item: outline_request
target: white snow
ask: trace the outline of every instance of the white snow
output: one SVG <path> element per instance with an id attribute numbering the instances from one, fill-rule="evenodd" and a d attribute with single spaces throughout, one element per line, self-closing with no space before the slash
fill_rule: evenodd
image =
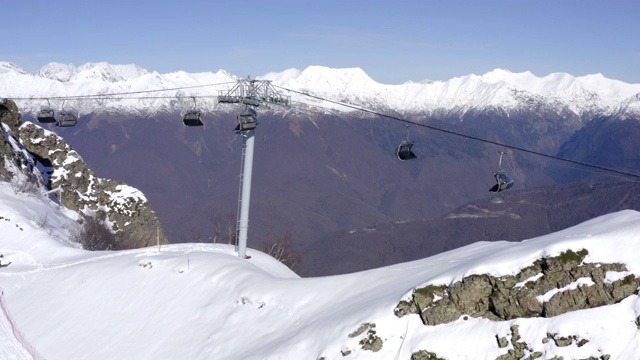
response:
<path id="1" fill-rule="evenodd" d="M 576 289 L 583 286 L 591 286 L 595 284 L 591 278 L 584 277 L 578 279 L 575 281 L 562 288 L 557 289 L 553 289 L 549 291 L 543 295 L 537 296 L 537 300 L 541 303 L 547 302 L 557 293 Z"/>
<path id="2" fill-rule="evenodd" d="M 543 273 L 539 273 L 521 282 L 517 283 L 514 286 L 514 288 L 519 288 L 523 287 L 529 282 L 534 282 L 543 276 L 545 275 Z"/>
<path id="3" fill-rule="evenodd" d="M 0 286 L 7 316 L 0 315 L 0 358 L 5 359 L 149 359 L 347 359 L 409 359 L 413 352 L 424 349 L 449 359 L 494 359 L 512 347 L 498 349 L 495 336 L 510 336 L 510 326 L 518 324 L 522 339 L 545 357 L 584 358 L 608 354 L 613 359 L 635 359 L 640 352 L 640 336 L 635 321 L 640 313 L 640 300 L 634 295 L 617 304 L 569 313 L 551 318 L 518 319 L 500 322 L 468 317 L 445 325 L 424 326 L 418 316 L 395 317 L 394 307 L 415 288 L 424 284 L 449 284 L 471 274 L 487 273 L 494 275 L 514 274 L 542 256 L 554 256 L 568 249 L 587 249 L 589 253 L 584 262 L 620 262 L 627 266 L 629 274 L 640 275 L 640 213 L 628 210 L 607 215 L 559 232 L 522 242 L 482 242 L 424 259 L 357 273 L 319 278 L 300 278 L 274 259 L 258 251 L 247 249 L 251 259 L 238 259 L 232 246 L 220 244 L 178 244 L 123 251 L 84 251 L 68 239 L 76 227 L 75 216 L 43 196 L 14 193 L 9 183 L 0 181 L 0 262 L 9 266 L 0 268 Z M 348 337 L 363 323 L 374 323 L 376 334 L 385 341 L 380 352 L 364 351 L 358 343 L 367 335 Z M 584 346 L 556 347 L 552 341 L 541 343 L 546 334 L 589 340 Z M 574 286 L 589 285 L 587 281 L 577 281 Z M 352 351 L 344 357 L 341 351 Z"/>
<path id="4" fill-rule="evenodd" d="M 272 72 L 255 78 L 268 80 L 286 95 L 290 95 L 293 102 L 341 111 L 355 111 L 353 109 L 299 94 L 310 94 L 326 99 L 376 109 L 382 108 L 403 112 L 420 112 L 428 114 L 440 109 L 457 113 L 476 109 L 498 106 L 507 110 L 529 105 L 533 99 L 553 107 L 560 111 L 567 108 L 579 115 L 596 112 L 607 115 L 631 112 L 640 114 L 637 97 L 640 92 L 640 84 L 630 84 L 595 74 L 577 77 L 564 73 L 554 73 L 540 77 L 529 72 L 515 73 L 502 69 L 497 69 L 482 75 L 470 74 L 445 81 L 407 82 L 403 84 L 380 84 L 373 80 L 361 68 L 334 69 L 321 66 L 310 66 L 303 70 L 288 69 L 278 73 Z M 239 78 L 221 69 L 217 72 L 189 73 L 182 71 L 165 74 L 150 72 L 133 64 L 113 65 L 105 62 L 84 64 L 78 67 L 71 64 L 50 63 L 32 75 L 12 63 L 0 62 L 0 95 L 15 99 L 22 111 L 34 114 L 43 107 L 77 112 L 81 115 L 94 112 L 119 111 L 152 115 L 159 112 L 170 111 L 183 112 L 193 106 L 191 97 L 198 97 L 197 106 L 203 111 L 212 111 L 218 108 L 216 98 L 219 91 L 229 90 Z M 58 97 L 65 96 L 86 97 L 63 102 Z M 284 89 L 296 91 L 290 93 Z"/>
<path id="5" fill-rule="evenodd" d="M 111 198 L 116 202 L 120 204 L 124 204 L 127 200 L 126 199 L 132 198 L 139 202 L 147 202 L 146 198 L 142 192 L 135 188 L 127 185 L 116 185 L 116 193 L 111 193 Z"/>
<path id="6" fill-rule="evenodd" d="M 612 271 L 608 271 L 605 275 L 605 282 L 608 283 L 612 283 L 619 280 L 623 279 L 627 276 L 632 275 L 631 273 L 627 271 L 617 272 Z"/>

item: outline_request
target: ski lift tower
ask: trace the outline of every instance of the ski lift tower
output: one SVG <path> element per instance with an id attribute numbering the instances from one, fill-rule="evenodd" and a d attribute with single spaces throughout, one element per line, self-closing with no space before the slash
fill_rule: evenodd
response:
<path id="1" fill-rule="evenodd" d="M 277 105 L 289 108 L 291 103 L 290 98 L 280 94 L 271 84 L 269 80 L 259 80 L 248 78 L 238 80 L 234 87 L 227 91 L 219 91 L 218 102 L 224 103 L 244 104 L 245 108 L 242 114 L 238 116 L 238 123 L 235 132 L 243 137 L 243 147 L 241 160 L 242 172 L 240 179 L 239 210 L 239 218 L 236 229 L 237 241 L 236 249 L 240 258 L 247 258 L 246 253 L 251 185 L 254 147 L 254 132 L 257 125 L 257 108 L 260 106 Z"/>

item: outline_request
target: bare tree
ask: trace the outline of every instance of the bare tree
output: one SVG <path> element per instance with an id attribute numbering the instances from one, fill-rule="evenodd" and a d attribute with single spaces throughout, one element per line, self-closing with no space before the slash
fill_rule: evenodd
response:
<path id="1" fill-rule="evenodd" d="M 271 235 L 262 243 L 262 251 L 273 257 L 288 267 L 293 271 L 297 273 L 301 271 L 304 257 L 303 253 L 295 247 L 292 232 L 288 231 L 283 235 Z"/>
<path id="2" fill-rule="evenodd" d="M 228 214 L 222 215 L 217 214 L 213 219 L 213 232 L 212 243 L 221 243 L 236 244 L 236 222 L 233 215 L 229 212 Z"/>
<path id="3" fill-rule="evenodd" d="M 41 185 L 40 184 L 37 176 L 33 174 L 27 174 L 23 176 L 21 175 L 16 175 L 12 183 L 13 187 L 14 193 L 19 194 L 17 193 L 30 194 L 38 194 L 41 189 Z"/>
<path id="4" fill-rule="evenodd" d="M 77 232 L 71 237 L 75 242 L 79 243 L 87 250 L 123 250 L 122 243 L 118 238 L 108 227 L 105 222 L 97 217 L 87 216 L 83 216 L 80 220 L 81 226 Z"/>

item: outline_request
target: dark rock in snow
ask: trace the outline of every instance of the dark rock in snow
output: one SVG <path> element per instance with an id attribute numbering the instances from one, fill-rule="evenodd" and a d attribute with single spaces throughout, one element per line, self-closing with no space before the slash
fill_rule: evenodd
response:
<path id="1" fill-rule="evenodd" d="M 106 225 L 119 241 L 118 248 L 136 248 L 154 245 L 159 240 L 162 245 L 168 242 L 152 206 L 142 192 L 122 182 L 97 177 L 94 171 L 90 169 L 79 154 L 58 135 L 30 122 L 23 123 L 15 103 L 10 100 L 3 100 L 0 104 L 0 117 L 3 125 L 0 140 L 0 154 L 5 161 L 0 161 L 0 176 L 9 179 L 13 178 L 17 169 L 35 184 L 41 183 L 50 189 L 61 189 L 58 196 L 62 205 L 85 216 L 94 217 Z"/>

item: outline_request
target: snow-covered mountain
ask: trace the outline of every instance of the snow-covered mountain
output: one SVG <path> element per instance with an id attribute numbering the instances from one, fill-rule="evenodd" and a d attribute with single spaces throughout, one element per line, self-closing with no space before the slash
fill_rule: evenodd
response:
<path id="1" fill-rule="evenodd" d="M 109 82 L 116 82 L 125 81 L 129 79 L 134 79 L 142 76 L 148 74 L 148 71 L 140 68 L 134 65 L 113 65 L 104 62 L 96 64 L 88 63 L 78 67 L 71 64 L 49 63 L 39 70 L 36 75 L 40 77 L 63 82 L 74 81 L 93 81 L 97 80 Z"/>
<path id="2" fill-rule="evenodd" d="M 639 353 L 640 301 L 638 290 L 640 270 L 640 213 L 629 210 L 603 216 L 566 230 L 522 242 L 482 242 L 424 259 L 359 273 L 319 278 L 299 278 L 276 260 L 260 252 L 249 249 L 250 259 L 238 259 L 230 245 L 193 243 L 120 251 L 85 251 L 69 240 L 74 218 L 46 197 L 15 192 L 11 184 L 0 180 L 0 359 L 231 359 L 488 359 L 507 358 L 636 359 Z M 479 286 L 486 280 L 501 284 L 500 291 L 517 293 L 517 300 L 499 305 L 500 294 L 491 294 L 490 315 L 482 315 L 487 288 Z M 520 308 L 527 316 L 497 318 Z M 420 316 L 407 305 L 424 308 Z M 555 314 L 563 303 L 570 308 Z M 535 308 L 547 310 L 536 317 Z"/>
<path id="3" fill-rule="evenodd" d="M 455 113 L 461 116 L 468 111 L 488 108 L 517 109 L 530 109 L 542 106 L 550 107 L 558 112 L 569 111 L 581 117 L 595 114 L 609 115 L 622 111 L 638 111 L 636 95 L 640 93 L 640 84 L 630 84 L 606 78 L 600 74 L 577 77 L 564 73 L 555 73 L 540 77 L 529 72 L 515 73 L 502 69 L 497 69 L 482 75 L 467 75 L 444 81 L 425 81 L 391 85 L 377 83 L 359 68 L 335 69 L 319 66 L 311 66 L 303 70 L 291 69 L 278 73 L 269 73 L 256 78 L 270 80 L 295 102 L 324 107 L 336 107 L 334 104 L 307 97 L 300 93 L 308 93 L 326 99 L 354 104 L 372 109 L 405 113 L 433 114 L 439 112 Z M 137 114 L 154 114 L 160 112 L 183 112 L 194 106 L 191 97 L 198 97 L 197 107 L 207 112 L 218 108 L 216 97 L 219 91 L 229 90 L 238 77 L 223 70 L 193 74 L 180 71 L 166 74 L 150 72 L 135 65 L 114 65 L 106 63 L 88 63 L 78 67 L 57 63 L 48 64 L 35 74 L 31 74 L 12 63 L 0 62 L 0 96 L 16 99 L 21 109 L 32 113 L 47 105 L 48 98 L 53 108 L 77 111 L 82 114 L 109 111 L 131 112 Z M 55 97 L 90 97 L 63 101 Z"/>

